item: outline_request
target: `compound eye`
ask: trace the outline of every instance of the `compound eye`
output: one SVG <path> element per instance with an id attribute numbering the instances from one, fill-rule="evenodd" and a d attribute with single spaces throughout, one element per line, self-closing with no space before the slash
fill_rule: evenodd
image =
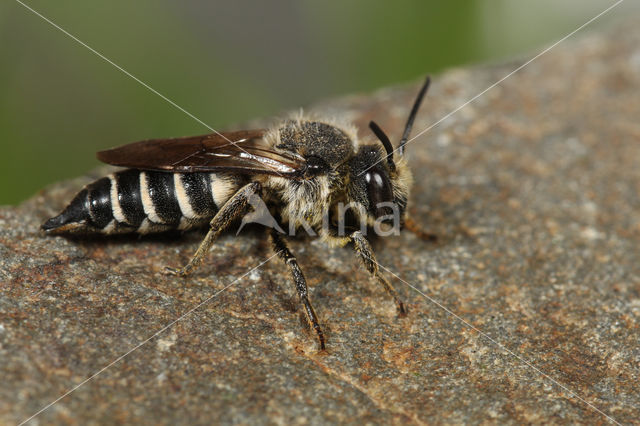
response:
<path id="1" fill-rule="evenodd" d="M 392 187 L 386 172 L 377 167 L 374 167 L 365 173 L 365 180 L 367 184 L 367 189 L 369 201 L 369 210 L 377 217 L 388 214 L 391 209 L 388 204 L 380 205 L 384 203 L 389 203 L 394 201 Z"/>

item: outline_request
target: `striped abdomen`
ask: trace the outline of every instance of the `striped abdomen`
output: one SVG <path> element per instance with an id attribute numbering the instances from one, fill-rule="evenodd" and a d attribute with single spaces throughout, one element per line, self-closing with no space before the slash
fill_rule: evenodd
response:
<path id="1" fill-rule="evenodd" d="M 59 215 L 50 219 L 41 228 L 54 233 L 77 232 L 122 233 L 133 232 L 143 233 L 158 232 L 173 229 L 188 229 L 206 224 L 219 209 L 241 186 L 237 178 L 228 175 L 207 173 L 169 173 L 128 169 L 100 179 L 85 187 Z"/>

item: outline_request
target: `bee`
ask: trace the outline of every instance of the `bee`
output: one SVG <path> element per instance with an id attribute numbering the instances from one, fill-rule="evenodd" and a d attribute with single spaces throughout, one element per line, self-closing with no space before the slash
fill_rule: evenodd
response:
<path id="1" fill-rule="evenodd" d="M 272 247 L 289 269 L 308 322 L 317 335 L 320 349 L 325 350 L 325 337 L 309 298 L 306 279 L 294 255 L 288 247 L 279 224 L 291 230 L 306 228 L 331 246 L 351 245 L 367 271 L 379 282 L 394 301 L 400 316 L 406 315 L 405 307 L 390 282 L 380 272 L 371 246 L 363 229 L 354 227 L 354 221 L 372 226 L 376 221 L 399 217 L 402 226 L 416 228 L 405 212 L 412 178 L 405 156 L 405 146 L 419 108 L 431 81 L 428 77 L 415 99 L 394 159 L 394 148 L 384 131 L 373 120 L 369 126 L 378 140 L 365 141 L 358 139 L 355 127 L 328 120 L 301 117 L 285 120 L 270 129 L 246 130 L 180 138 L 146 140 L 99 152 L 97 158 L 105 163 L 128 168 L 100 179 L 84 187 L 60 214 L 47 220 L 41 228 L 49 234 L 89 234 L 152 233 L 170 230 L 187 230 L 208 225 L 208 232 L 190 261 L 180 269 L 167 268 L 167 272 L 184 277 L 195 270 L 220 234 L 253 210 L 256 197 L 263 201 L 277 224 L 269 229 Z M 345 226 L 336 225 L 338 207 L 345 203 L 354 206 Z"/>

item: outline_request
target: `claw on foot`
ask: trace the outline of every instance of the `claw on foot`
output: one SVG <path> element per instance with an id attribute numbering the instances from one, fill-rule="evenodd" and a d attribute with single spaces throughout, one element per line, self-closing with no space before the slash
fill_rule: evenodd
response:
<path id="1" fill-rule="evenodd" d="M 404 303 L 401 301 L 397 300 L 396 302 L 397 306 L 398 316 L 402 318 L 407 316 L 407 311 L 404 306 Z"/>
<path id="2" fill-rule="evenodd" d="M 189 271 L 185 268 L 177 268 L 165 267 L 164 270 L 164 274 L 169 275 L 175 276 L 179 276 L 183 277 L 188 275 Z"/>
<path id="3" fill-rule="evenodd" d="M 319 345 L 319 351 L 324 351 L 326 350 L 325 346 L 325 342 L 324 333 L 318 328 L 317 327 L 316 331 L 318 335 Z"/>
<path id="4" fill-rule="evenodd" d="M 325 351 L 326 351 L 325 343 L 323 339 L 322 341 L 319 342 L 319 350 L 320 352 Z"/>

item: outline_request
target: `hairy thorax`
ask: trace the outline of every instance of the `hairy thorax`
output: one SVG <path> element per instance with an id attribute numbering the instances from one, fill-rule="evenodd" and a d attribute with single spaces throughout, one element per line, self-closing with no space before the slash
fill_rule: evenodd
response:
<path id="1" fill-rule="evenodd" d="M 332 179 L 328 176 L 319 176 L 313 179 L 296 181 L 280 178 L 270 178 L 267 184 L 272 191 L 272 202 L 281 206 L 279 213 L 282 224 L 293 230 L 301 228 L 317 230 L 322 226 L 324 214 L 329 211 L 332 191 Z"/>

